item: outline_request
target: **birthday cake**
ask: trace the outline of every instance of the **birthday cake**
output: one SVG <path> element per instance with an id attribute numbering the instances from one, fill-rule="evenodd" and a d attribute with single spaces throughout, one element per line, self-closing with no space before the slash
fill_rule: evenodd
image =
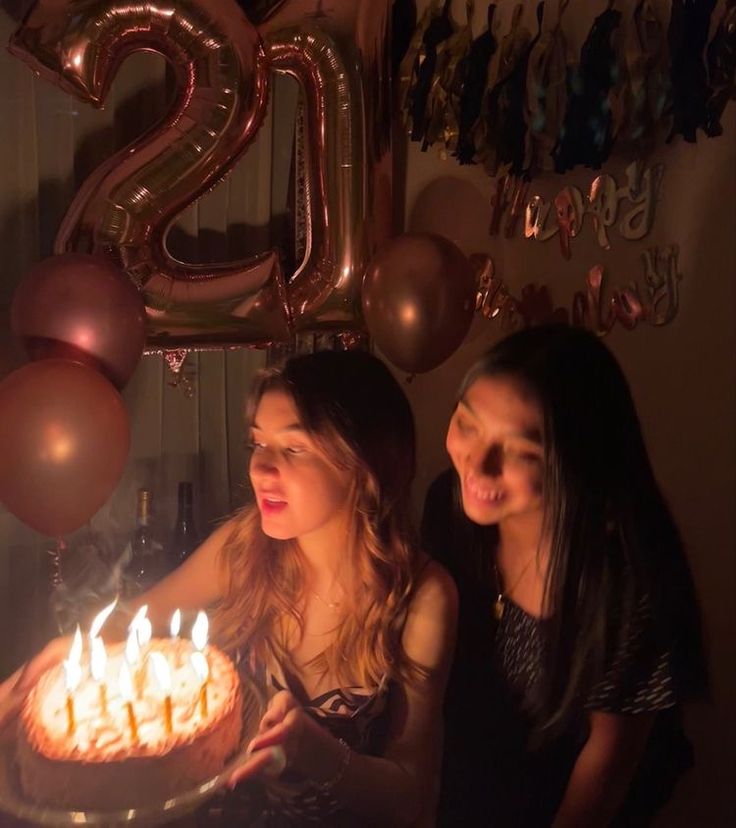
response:
<path id="1" fill-rule="evenodd" d="M 61 664 L 45 672 L 27 699 L 20 717 L 17 756 L 20 785 L 25 796 L 37 803 L 70 810 L 111 811 L 141 807 L 166 801 L 219 773 L 240 744 L 243 700 L 239 677 L 229 657 L 211 645 L 202 651 L 210 672 L 205 686 L 192 666 L 192 644 L 186 640 L 153 638 L 141 654 L 140 666 L 132 672 L 132 695 L 124 694 L 115 679 L 123 666 L 124 644 L 109 647 L 106 674 L 112 678 L 103 686 L 85 671 L 73 694 L 68 693 Z M 152 675 L 152 653 L 159 653 L 167 662 L 170 685 L 165 691 Z"/>

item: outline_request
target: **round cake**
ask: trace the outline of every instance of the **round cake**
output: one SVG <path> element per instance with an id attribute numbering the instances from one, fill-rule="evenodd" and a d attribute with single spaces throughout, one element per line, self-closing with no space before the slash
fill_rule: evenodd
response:
<path id="1" fill-rule="evenodd" d="M 191 665 L 192 644 L 184 639 L 154 639 L 143 649 L 140 668 L 132 672 L 133 695 L 128 704 L 120 691 L 118 679 L 124 656 L 124 644 L 112 645 L 108 650 L 105 692 L 85 669 L 82 680 L 71 695 L 71 712 L 62 664 L 45 672 L 26 700 L 20 719 L 17 758 L 22 793 L 35 802 L 70 810 L 113 811 L 161 803 L 219 773 L 240 744 L 243 700 L 239 677 L 231 660 L 217 648 L 208 645 L 203 652 L 209 668 L 205 702 L 202 698 L 202 682 Z M 170 690 L 165 693 L 153 674 L 151 653 L 158 653 L 166 659 L 170 673 Z"/>

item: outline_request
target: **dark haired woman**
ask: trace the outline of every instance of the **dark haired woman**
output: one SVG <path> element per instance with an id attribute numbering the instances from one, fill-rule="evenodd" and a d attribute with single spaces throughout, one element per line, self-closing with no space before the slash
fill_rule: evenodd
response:
<path id="1" fill-rule="evenodd" d="M 460 620 L 456 661 L 448 690 L 442 816 L 446 825 L 477 824 L 481 818 L 502 826 L 590 826 L 646 824 L 691 761 L 690 748 L 678 726 L 678 702 L 705 689 L 705 674 L 697 610 L 681 540 L 653 475 L 629 388 L 615 358 L 595 336 L 577 328 L 555 326 L 527 329 L 503 340 L 472 367 L 462 384 L 445 442 L 454 468 L 437 479 L 428 492 L 422 529 L 424 544 L 454 575 L 460 592 Z"/>

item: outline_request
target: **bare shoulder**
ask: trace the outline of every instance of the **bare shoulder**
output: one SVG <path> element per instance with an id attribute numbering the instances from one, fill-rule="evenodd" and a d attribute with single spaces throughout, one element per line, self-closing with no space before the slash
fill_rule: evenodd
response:
<path id="1" fill-rule="evenodd" d="M 455 642 L 457 624 L 458 598 L 456 586 L 448 572 L 437 561 L 427 560 L 422 569 L 416 585 L 408 613 L 404 632 L 403 641 L 406 652 L 411 658 L 431 672 L 439 672 L 444 674 L 449 667 Z"/>
<path id="2" fill-rule="evenodd" d="M 428 557 L 422 567 L 415 589 L 410 611 L 414 612 L 433 611 L 442 611 L 456 614 L 458 605 L 458 593 L 454 580 L 447 570 L 439 563 Z"/>

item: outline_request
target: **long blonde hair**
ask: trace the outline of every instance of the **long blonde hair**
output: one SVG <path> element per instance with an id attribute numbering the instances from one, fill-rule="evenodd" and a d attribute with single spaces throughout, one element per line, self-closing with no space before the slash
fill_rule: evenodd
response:
<path id="1" fill-rule="evenodd" d="M 314 661 L 312 666 L 345 684 L 358 683 L 367 686 L 378 684 L 384 676 L 410 678 L 417 672 L 401 647 L 401 636 L 416 569 L 416 546 L 409 516 L 409 494 L 415 466 L 415 436 L 412 412 L 401 388 L 381 361 L 365 352 L 322 352 L 293 358 L 279 368 L 263 371 L 254 384 L 246 410 L 249 426 L 262 397 L 268 390 L 283 390 L 293 398 L 301 423 L 335 466 L 350 471 L 349 514 L 354 515 L 346 548 L 352 579 L 334 641 Z M 246 648 L 266 664 L 272 659 L 295 670 L 288 648 L 295 631 L 304 629 L 299 608 L 304 598 L 303 560 L 296 540 L 278 541 L 263 534 L 258 508 L 252 504 L 236 516 L 231 533 L 222 547 L 221 560 L 228 588 L 212 622 L 224 646 Z"/>

